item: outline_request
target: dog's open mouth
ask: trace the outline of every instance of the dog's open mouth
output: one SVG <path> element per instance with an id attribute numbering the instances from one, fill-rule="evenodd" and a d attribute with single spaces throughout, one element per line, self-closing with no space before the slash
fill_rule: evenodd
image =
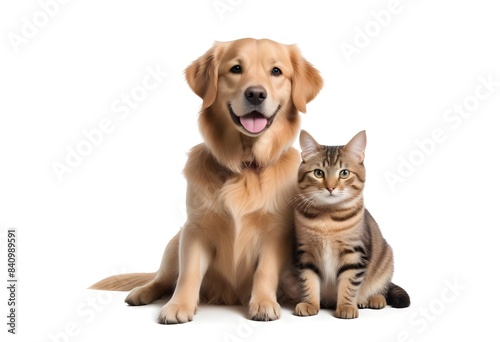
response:
<path id="1" fill-rule="evenodd" d="M 240 117 L 236 115 L 229 104 L 228 107 L 230 113 L 233 120 L 237 125 L 242 127 L 248 132 L 254 134 L 258 134 L 262 132 L 269 127 L 270 127 L 276 115 L 280 108 L 280 105 L 278 107 L 272 116 L 268 118 L 261 113 L 257 111 L 253 111 L 245 115 Z"/>

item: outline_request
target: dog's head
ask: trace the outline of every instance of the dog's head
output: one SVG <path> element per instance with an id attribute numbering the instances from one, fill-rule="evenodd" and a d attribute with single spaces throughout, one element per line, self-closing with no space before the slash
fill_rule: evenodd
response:
<path id="1" fill-rule="evenodd" d="M 193 62 L 186 70 L 186 80 L 195 93 L 203 99 L 202 113 L 205 117 L 206 124 L 211 123 L 210 132 L 203 132 L 204 124 L 201 129 L 206 139 L 213 140 L 214 134 L 225 138 L 225 143 L 228 143 L 228 137 L 237 133 L 247 137 L 254 138 L 268 135 L 269 130 L 279 134 L 291 135 L 293 139 L 298 131 L 298 111 L 305 113 L 307 103 L 315 97 L 322 87 L 323 83 L 318 71 L 302 57 L 296 46 L 280 44 L 267 39 L 257 40 L 248 38 L 229 42 L 217 42 L 202 56 Z M 295 127 L 290 134 L 286 132 L 290 123 L 294 123 Z"/>

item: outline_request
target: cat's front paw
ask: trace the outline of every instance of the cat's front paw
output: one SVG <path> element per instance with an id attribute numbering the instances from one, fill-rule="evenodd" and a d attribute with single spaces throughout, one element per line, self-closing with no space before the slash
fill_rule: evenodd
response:
<path id="1" fill-rule="evenodd" d="M 297 304 L 295 308 L 294 314 L 298 316 L 310 316 L 317 315 L 319 310 L 319 308 L 309 303 L 303 302 L 298 304 Z"/>
<path id="2" fill-rule="evenodd" d="M 358 318 L 359 314 L 358 308 L 356 306 L 350 305 L 338 305 L 335 312 L 334 316 L 337 318 L 348 319 Z"/>
<path id="3" fill-rule="evenodd" d="M 387 304 L 385 296 L 380 294 L 376 294 L 371 296 L 367 299 L 360 301 L 358 301 L 358 308 L 363 309 L 367 308 L 374 309 L 380 309 L 384 308 Z"/>
<path id="4" fill-rule="evenodd" d="M 380 309 L 384 308 L 387 304 L 386 301 L 385 296 L 384 296 L 380 294 L 378 294 L 371 296 L 369 299 L 368 307 L 372 309 Z"/>

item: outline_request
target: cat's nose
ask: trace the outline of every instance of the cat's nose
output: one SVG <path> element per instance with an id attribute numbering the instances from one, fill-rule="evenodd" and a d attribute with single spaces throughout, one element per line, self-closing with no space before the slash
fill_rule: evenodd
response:
<path id="1" fill-rule="evenodd" d="M 331 194 L 333 192 L 334 188 L 327 188 L 327 189 Z"/>

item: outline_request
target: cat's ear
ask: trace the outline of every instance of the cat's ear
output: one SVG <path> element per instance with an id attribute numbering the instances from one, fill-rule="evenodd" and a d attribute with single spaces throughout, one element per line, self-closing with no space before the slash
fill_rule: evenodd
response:
<path id="1" fill-rule="evenodd" d="M 320 146 L 310 134 L 304 130 L 301 130 L 299 138 L 301 150 L 302 150 L 301 155 L 303 161 L 307 160 L 309 156 L 316 153 L 320 148 Z"/>
<path id="2" fill-rule="evenodd" d="M 366 132 L 363 130 L 355 135 L 344 148 L 344 150 L 351 154 L 353 158 L 355 158 L 357 162 L 361 164 L 364 160 L 364 155 L 366 147 L 367 140 L 366 137 Z"/>

